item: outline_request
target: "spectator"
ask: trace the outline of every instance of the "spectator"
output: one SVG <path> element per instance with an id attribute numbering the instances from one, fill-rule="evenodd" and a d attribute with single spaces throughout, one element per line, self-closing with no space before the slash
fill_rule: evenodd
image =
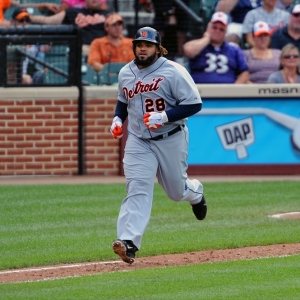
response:
<path id="1" fill-rule="evenodd" d="M 159 0 L 139 0 L 144 4 L 145 10 L 151 11 L 152 8 L 155 14 L 153 25 L 159 32 L 163 41 L 165 32 L 169 26 L 169 29 L 173 27 L 176 34 L 176 39 L 177 43 L 175 52 L 176 50 L 175 56 L 171 58 L 182 65 L 186 62 L 185 61 L 183 49 L 183 46 L 187 39 L 187 34 L 189 27 L 189 21 L 187 16 L 183 10 L 172 0 L 161 1 Z M 189 0 L 182 0 L 188 7 L 189 4 Z"/>
<path id="2" fill-rule="evenodd" d="M 84 8 L 69 8 L 60 12 L 55 15 L 51 16 L 30 16 L 32 23 L 35 23 L 53 25 L 65 24 L 76 25 L 83 29 L 83 49 L 82 51 L 84 55 L 88 55 L 90 43 L 96 38 L 102 37 L 106 35 L 104 28 L 104 24 L 108 11 L 106 10 L 99 9 L 100 1 L 102 0 L 86 0 L 85 2 L 86 4 Z"/>
<path id="3" fill-rule="evenodd" d="M 52 3 L 42 2 L 44 3 L 22 3 L 22 4 L 17 1 L 13 0 L 1 0 L 0 5 L 0 26 L 9 26 L 11 25 L 10 20 L 5 20 L 4 15 L 5 10 L 6 10 L 12 6 L 27 7 L 31 7 L 36 8 L 41 11 L 47 10 L 53 13 L 55 13 L 58 11 L 58 7 L 56 4 Z"/>
<path id="4" fill-rule="evenodd" d="M 271 38 L 270 37 L 270 29 L 267 23 L 260 21 L 255 23 L 253 30 L 253 47 L 248 50 L 244 50 L 244 55 L 249 69 L 249 73 L 250 79 L 249 83 L 266 83 L 270 74 L 275 71 L 279 69 L 279 60 L 281 51 L 277 49 L 270 49 L 269 47 Z"/>
<path id="5" fill-rule="evenodd" d="M 285 10 L 289 10 L 292 5 L 294 0 L 278 0 L 276 6 L 278 8 Z"/>
<path id="6" fill-rule="evenodd" d="M 215 10 L 216 12 L 220 11 L 230 15 L 231 22 L 228 24 L 226 37 L 225 40 L 229 42 L 233 42 L 241 46 L 243 38 L 242 33 L 243 22 L 245 17 L 248 12 L 262 5 L 262 0 L 224 0 L 220 0 L 217 4 Z"/>
<path id="7" fill-rule="evenodd" d="M 253 45 L 253 39 L 252 30 L 255 23 L 262 20 L 268 24 L 271 30 L 271 34 L 277 29 L 285 26 L 288 22 L 289 16 L 289 12 L 283 10 L 276 7 L 277 0 L 264 0 L 262 6 L 252 10 L 248 12 L 244 19 L 243 26 L 243 34 L 246 34 L 246 41 L 251 48 Z"/>
<path id="8" fill-rule="evenodd" d="M 84 8 L 85 6 L 85 0 L 61 0 L 61 4 L 59 10 L 59 12 L 68 8 Z M 107 5 L 106 0 L 101 0 L 100 2 L 99 9 L 107 10 L 108 9 Z"/>
<path id="9" fill-rule="evenodd" d="M 213 14 L 212 18 L 207 27 L 207 30 L 201 39 L 194 40 L 187 42 L 184 46 L 185 55 L 189 58 L 189 66 L 191 75 L 196 83 L 247 83 L 249 78 L 248 68 L 242 51 L 238 46 L 225 42 L 226 29 L 228 22 L 228 16 L 222 12 L 218 12 Z"/>
<path id="10" fill-rule="evenodd" d="M 107 36 L 100 38 L 95 39 L 91 44 L 88 59 L 88 64 L 97 72 L 101 71 L 104 64 L 112 62 L 129 62 L 134 59 L 134 55 L 132 51 L 132 39 L 123 37 L 122 33 L 124 26 L 124 22 L 121 16 L 117 13 L 113 13 L 107 16 L 104 26 L 107 33 Z"/>
<path id="11" fill-rule="evenodd" d="M 275 31 L 271 39 L 271 47 L 275 49 L 281 49 L 286 45 L 290 43 L 295 45 L 299 50 L 300 48 L 300 4 L 296 4 L 298 5 L 295 5 L 290 15 L 288 25 Z"/>
<path id="12" fill-rule="evenodd" d="M 300 83 L 300 78 L 299 65 L 300 61 L 299 56 L 299 50 L 295 45 L 291 44 L 287 44 L 287 45 L 283 47 L 280 59 L 280 70 L 275 72 L 271 74 L 270 75 L 268 79 L 268 83 Z"/>
<path id="13" fill-rule="evenodd" d="M 43 83 L 44 67 L 34 61 L 26 56 L 22 64 L 22 84 L 28 85 L 33 84 L 39 84 Z M 27 10 L 28 9 L 21 7 L 17 7 L 14 11 L 12 15 L 11 26 L 27 26 L 30 22 L 30 15 Z M 26 53 L 41 60 L 44 60 L 45 54 L 47 52 L 51 49 L 49 45 L 25 45 L 25 49 Z"/>

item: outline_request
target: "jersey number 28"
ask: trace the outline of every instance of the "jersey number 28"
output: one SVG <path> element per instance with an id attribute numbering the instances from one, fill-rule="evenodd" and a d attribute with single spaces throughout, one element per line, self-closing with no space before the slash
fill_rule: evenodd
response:
<path id="1" fill-rule="evenodd" d="M 158 98 L 154 100 L 149 98 L 148 97 L 145 101 L 145 111 L 148 112 L 160 112 L 165 110 L 166 108 L 165 100 L 162 98 Z"/>

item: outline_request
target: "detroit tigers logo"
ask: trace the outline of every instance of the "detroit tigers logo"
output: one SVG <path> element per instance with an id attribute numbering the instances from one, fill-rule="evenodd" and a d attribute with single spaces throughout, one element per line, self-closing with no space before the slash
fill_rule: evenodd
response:
<path id="1" fill-rule="evenodd" d="M 136 95 L 145 93 L 149 91 L 156 91 L 160 88 L 159 85 L 164 79 L 161 77 L 159 78 L 154 78 L 152 79 L 152 83 L 146 83 L 144 84 L 142 80 L 138 81 L 135 85 L 134 89 L 129 89 L 125 86 L 123 89 L 124 94 L 127 101 L 131 99 Z"/>
<path id="2" fill-rule="evenodd" d="M 141 37 L 147 37 L 147 31 L 142 31 L 141 33 Z"/>

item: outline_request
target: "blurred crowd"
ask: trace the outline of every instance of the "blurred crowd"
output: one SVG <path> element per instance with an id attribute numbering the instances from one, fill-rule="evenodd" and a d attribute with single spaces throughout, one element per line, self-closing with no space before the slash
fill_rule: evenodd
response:
<path id="1" fill-rule="evenodd" d="M 154 13 L 153 24 L 148 24 L 160 32 L 163 46 L 171 30 L 175 34 L 176 38 L 175 54 L 169 58 L 186 67 L 196 83 L 218 83 L 222 84 L 235 83 L 295 83 L 300 82 L 299 72 L 300 26 L 300 5 L 291 0 L 224 0 L 214 1 L 214 8 L 211 14 L 210 21 L 206 24 L 201 38 L 192 38 L 189 34 L 190 26 L 189 17 L 184 9 L 174 1 L 140 0 L 140 9 L 147 13 Z M 46 24 L 50 25 L 69 24 L 75 25 L 81 28 L 83 32 L 83 40 L 82 53 L 87 64 L 96 72 L 100 72 L 105 64 L 115 62 L 126 63 L 134 59 L 132 51 L 132 38 L 126 35 L 126 25 L 121 14 L 112 11 L 105 0 L 62 0 L 57 4 L 48 2 L 34 3 L 20 3 L 14 0 L 1 0 L 0 6 L 0 26 L 25 26 L 29 24 Z M 23 64 L 23 79 L 24 85 L 39 81 L 40 75 L 37 70 L 30 71 L 30 64 L 27 58 Z M 44 45 L 39 46 L 27 45 L 27 49 L 32 55 L 42 57 L 50 49 Z M 15 8 L 9 19 L 5 19 L 5 10 Z M 189 7 L 190 0 L 181 0 L 184 6 Z"/>

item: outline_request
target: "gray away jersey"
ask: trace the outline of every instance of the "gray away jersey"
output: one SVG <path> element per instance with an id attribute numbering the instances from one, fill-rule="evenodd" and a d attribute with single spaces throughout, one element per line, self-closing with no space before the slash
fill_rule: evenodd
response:
<path id="1" fill-rule="evenodd" d="M 179 125 L 185 124 L 186 119 L 180 120 L 173 123 L 166 123 L 161 127 L 155 130 L 148 129 L 144 124 L 143 119 L 143 115 L 148 112 L 158 112 L 167 111 L 181 104 L 185 105 L 202 103 L 199 92 L 192 78 L 186 69 L 180 65 L 161 56 L 154 64 L 146 68 L 140 70 L 133 61 L 123 67 L 119 74 L 118 95 L 118 100 L 127 104 L 128 116 L 128 132 L 145 139 L 166 133 L 170 131 Z"/>

